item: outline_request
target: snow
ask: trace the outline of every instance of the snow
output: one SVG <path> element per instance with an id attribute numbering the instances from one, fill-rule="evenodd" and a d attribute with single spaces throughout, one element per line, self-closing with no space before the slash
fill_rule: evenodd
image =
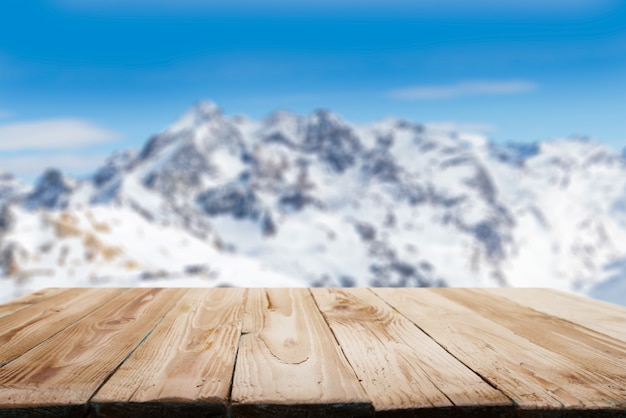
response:
<path id="1" fill-rule="evenodd" d="M 28 210 L 10 193 L 7 230 L 0 231 L 0 254 L 10 255 L 15 262 L 9 273 L 9 263 L 4 262 L 3 301 L 34 289 L 51 286 L 208 286 L 415 285 L 552 287 L 626 304 L 626 269 L 620 264 L 626 253 L 626 165 L 621 157 L 594 140 L 565 139 L 538 143 L 528 148 L 496 145 L 478 130 L 459 131 L 457 126 L 432 125 L 424 126 L 393 118 L 369 125 L 354 126 L 328 111 L 318 111 L 306 117 L 279 110 L 260 122 L 243 117 L 226 117 L 213 102 L 199 103 L 153 141 L 156 146 L 142 156 L 131 152 L 109 162 L 115 166 L 103 184 L 85 180 L 72 186 L 66 208 Z M 213 212 L 197 200 L 209 190 L 228 190 L 235 184 L 242 197 L 232 194 L 232 208 Z M 281 203 L 281 199 L 295 194 L 301 203 Z M 333 145 L 336 132 L 349 145 Z M 159 183 L 146 186 L 146 179 L 157 174 Z M 263 230 L 268 218 L 274 229 Z"/>
<path id="2" fill-rule="evenodd" d="M 211 101 L 206 100 L 198 102 L 165 131 L 170 134 L 180 133 L 188 130 L 192 130 L 200 125 L 204 122 L 213 118 L 221 116 L 221 110 L 218 105 Z"/>
<path id="3" fill-rule="evenodd" d="M 50 287 L 119 286 L 174 286 L 178 287 L 227 285 L 234 286 L 304 286 L 305 282 L 277 273 L 257 261 L 247 257 L 223 253 L 217 249 L 177 228 L 156 225 L 147 221 L 136 213 L 125 209 L 106 207 L 96 207 L 81 211 L 75 210 L 51 214 L 24 212 L 19 213 L 19 222 L 11 233 L 4 237 L 5 242 L 15 242 L 30 250 L 24 256 L 19 258 L 21 280 L 2 279 L 4 291 L 0 295 L 0 303 L 41 288 Z M 184 272 L 188 266 L 207 266 L 209 271 L 206 277 L 192 277 Z M 88 250 L 90 240 L 93 247 L 91 256 Z M 61 261 L 64 252 L 66 261 Z"/>

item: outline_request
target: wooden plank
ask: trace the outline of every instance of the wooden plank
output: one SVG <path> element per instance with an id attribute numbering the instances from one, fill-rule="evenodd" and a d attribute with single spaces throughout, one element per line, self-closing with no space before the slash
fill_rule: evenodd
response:
<path id="1" fill-rule="evenodd" d="M 8 316 L 0 318 L 0 345 L 2 349 L 0 353 L 0 366 L 7 364 L 53 335 L 59 332 L 112 299 L 122 293 L 123 289 L 83 289 L 68 289 L 38 303 L 22 309 Z"/>
<path id="2" fill-rule="evenodd" d="M 0 318 L 14 313 L 20 310 L 38 303 L 67 290 L 63 288 L 47 288 L 25 295 L 21 297 L 0 305 Z"/>
<path id="3" fill-rule="evenodd" d="M 615 405 L 626 407 L 626 343 L 560 318 L 542 313 L 479 289 L 433 289 L 433 291 L 476 312 L 485 317 L 504 326 L 535 344 L 557 353 L 569 359 L 581 370 L 586 370 L 586 385 L 596 387 L 600 396 L 611 395 Z"/>
<path id="4" fill-rule="evenodd" d="M 291 417 L 310 416 L 365 416 L 371 413 L 371 404 L 333 337 L 332 333 L 316 306 L 308 289 L 249 289 L 248 299 L 244 324 L 235 371 L 231 399 L 231 416 L 260 417 L 287 416 Z"/>
<path id="5" fill-rule="evenodd" d="M 521 288 L 510 289 L 504 288 L 484 289 L 488 293 L 500 296 L 529 307 L 537 311 L 565 319 L 626 342 L 626 308 L 616 305 L 580 296 L 551 289 Z"/>
<path id="6" fill-rule="evenodd" d="M 392 414 L 413 412 L 433 416 L 439 413 L 449 417 L 453 405 L 456 416 L 476 414 L 483 416 L 499 416 L 507 411 L 512 413 L 512 401 L 492 387 L 446 351 L 406 318 L 395 311 L 368 289 L 319 289 L 311 289 L 321 311 L 324 315 L 350 364 L 353 368 L 371 400 L 378 416 L 384 411 Z"/>
<path id="7" fill-rule="evenodd" d="M 453 355 L 516 402 L 524 410 L 543 410 L 568 409 L 574 411 L 589 409 L 601 409 L 606 410 L 617 407 L 611 396 L 586 383 L 594 377 L 578 367 L 576 363 L 565 357 L 535 344 L 505 327 L 476 313 L 470 309 L 442 296 L 441 292 L 428 289 L 372 289 L 396 309 L 410 319 Z"/>
<path id="8" fill-rule="evenodd" d="M 151 333 L 150 338 L 135 351 L 113 375 L 91 400 L 96 416 L 117 417 L 136 416 L 221 416 L 225 414 L 227 405 L 241 329 L 242 318 L 245 306 L 245 289 L 189 289 Z"/>
<path id="9" fill-rule="evenodd" d="M 0 414 L 28 415 L 36 411 L 58 412 L 66 416 L 82 416 L 87 412 L 86 403 L 96 390 L 137 346 L 185 291 L 180 289 L 143 289 L 139 288 L 127 291 L 84 318 L 60 332 L 0 369 Z"/>

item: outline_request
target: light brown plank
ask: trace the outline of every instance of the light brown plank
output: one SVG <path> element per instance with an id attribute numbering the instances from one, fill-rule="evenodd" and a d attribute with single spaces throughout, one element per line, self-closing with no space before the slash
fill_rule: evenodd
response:
<path id="1" fill-rule="evenodd" d="M 47 411 L 61 411 L 66 416 L 83 416 L 86 412 L 86 403 L 96 390 L 142 340 L 185 291 L 180 289 L 130 289 L 86 317 L 70 326 L 0 369 L 0 411 L 17 414 L 29 414 L 32 408 Z"/>
<path id="2" fill-rule="evenodd" d="M 368 289 L 319 289 L 310 289 L 338 341 L 345 355 L 361 381 L 379 416 L 383 410 L 395 414 L 413 412 L 432 416 L 438 413 L 450 414 L 451 410 L 442 408 L 456 406 L 457 416 L 474 413 L 483 416 L 499 416 L 507 411 L 512 413 L 512 401 L 485 382 L 481 378 L 452 356 L 419 329 L 410 321 L 393 310 L 383 301 Z"/>
<path id="3" fill-rule="evenodd" d="M 67 290 L 62 288 L 48 288 L 46 289 L 42 289 L 0 305 L 0 318 L 14 313 L 27 307 L 32 306 Z"/>
<path id="4" fill-rule="evenodd" d="M 231 411 L 233 416 L 259 417 L 288 416 L 362 416 L 370 413 L 371 405 L 351 368 L 341 353 L 328 326 L 316 306 L 308 289 L 249 289 L 244 326 L 233 382 Z"/>
<path id="5" fill-rule="evenodd" d="M 598 388 L 598 397 L 610 395 L 615 404 L 626 407 L 626 343 L 560 318 L 542 313 L 479 289 L 433 289 L 433 291 L 478 313 L 482 316 L 502 325 L 535 344 L 545 348 L 571 360 L 578 368 L 585 371 L 587 378 L 584 384 Z"/>
<path id="6" fill-rule="evenodd" d="M 0 367 L 18 357 L 42 342 L 122 293 L 124 289 L 94 289 L 80 288 L 78 289 L 68 289 L 36 304 L 24 308 L 10 315 L 0 319 Z"/>
<path id="7" fill-rule="evenodd" d="M 510 289 L 506 288 L 485 289 L 486 292 L 506 298 L 543 313 L 562 318 L 626 342 L 626 308 L 616 305 L 580 296 L 551 289 L 521 288 Z"/>
<path id="8" fill-rule="evenodd" d="M 124 363 L 98 392 L 91 401 L 97 416 L 147 416 L 162 415 L 192 417 L 220 416 L 225 414 L 241 330 L 242 317 L 245 307 L 246 289 L 189 289 L 151 333 L 150 337 Z"/>
<path id="9" fill-rule="evenodd" d="M 612 394 L 603 393 L 587 383 L 592 376 L 581 369 L 570 359 L 539 346 L 499 324 L 486 318 L 430 289 L 372 289 L 396 309 L 410 319 L 453 355 L 516 402 L 522 409 L 533 410 L 539 409 L 543 410 L 566 409 L 574 410 L 593 409 L 610 409 L 615 407 Z"/>

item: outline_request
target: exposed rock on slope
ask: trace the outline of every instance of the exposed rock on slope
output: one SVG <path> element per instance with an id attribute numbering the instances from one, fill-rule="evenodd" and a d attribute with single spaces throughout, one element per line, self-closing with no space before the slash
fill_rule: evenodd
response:
<path id="1" fill-rule="evenodd" d="M 91 178 L 78 181 L 64 176 L 57 170 L 48 170 L 30 193 L 6 186 L 8 180 L 0 177 L 0 237 L 0 249 L 6 281 L 16 277 L 15 268 L 52 271 L 51 278 L 67 275 L 70 268 L 95 277 L 122 275 L 124 263 L 134 265 L 137 277 L 154 269 L 130 256 L 139 247 L 147 260 L 163 258 L 151 241 L 155 236 L 112 227 L 108 232 L 90 229 L 88 241 L 83 230 L 62 259 L 60 243 L 51 250 L 23 225 L 69 216 L 85 220 L 90 210 L 121 220 L 131 217 L 147 228 L 165 228 L 177 237 L 172 241 L 193 240 L 211 249 L 185 259 L 184 265 L 202 266 L 211 250 L 228 257 L 243 256 L 304 285 L 373 286 L 547 286 L 591 293 L 604 280 L 616 281 L 614 267 L 626 258 L 626 247 L 619 244 L 626 239 L 626 165 L 623 157 L 594 141 L 575 139 L 520 145 L 495 145 L 479 135 L 443 130 L 391 118 L 368 126 L 354 126 L 326 109 L 304 117 L 280 111 L 261 121 L 226 116 L 213 102 L 198 103 L 167 130 L 149 139 L 141 151 L 116 152 Z M 117 234 L 134 237 L 111 246 L 105 238 Z M 166 262 L 178 272 L 193 271 L 171 258 Z M 117 248 L 106 260 L 102 248 Z M 68 262 L 76 251 L 84 261 Z M 257 285 L 265 285 L 260 274 Z"/>

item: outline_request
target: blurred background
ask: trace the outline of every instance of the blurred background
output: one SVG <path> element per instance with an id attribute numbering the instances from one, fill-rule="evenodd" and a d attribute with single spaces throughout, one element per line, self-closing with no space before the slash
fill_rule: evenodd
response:
<path id="1" fill-rule="evenodd" d="M 626 6 L 612 0 L 496 1 L 425 0 L 421 1 L 287 1 L 50 0 L 1 3 L 0 10 L 0 277 L 3 301 L 40 287 L 96 285 L 267 286 L 551 286 L 626 305 L 626 178 L 624 113 L 626 109 Z"/>

